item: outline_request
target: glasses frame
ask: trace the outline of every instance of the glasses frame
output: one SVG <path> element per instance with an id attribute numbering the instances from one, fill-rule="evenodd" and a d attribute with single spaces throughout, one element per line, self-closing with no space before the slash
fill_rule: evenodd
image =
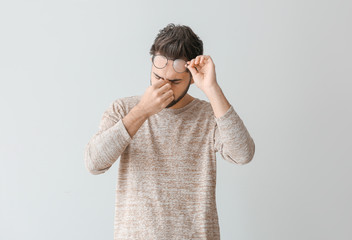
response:
<path id="1" fill-rule="evenodd" d="M 178 73 L 190 72 L 188 68 L 186 67 L 185 66 L 185 70 L 181 72 L 177 71 L 176 70 L 174 64 L 176 60 L 180 60 L 184 61 L 185 65 L 187 64 L 187 61 L 183 59 L 177 59 L 173 60 L 161 54 L 154 54 L 156 55 L 152 55 L 152 62 L 155 67 L 159 69 L 165 68 L 165 66 L 167 66 L 169 60 L 173 61 L 173 64 L 172 65 L 174 70 Z M 156 56 L 160 56 L 166 59 L 166 62 L 164 66 L 160 68 L 158 67 L 154 64 L 154 60 Z"/>

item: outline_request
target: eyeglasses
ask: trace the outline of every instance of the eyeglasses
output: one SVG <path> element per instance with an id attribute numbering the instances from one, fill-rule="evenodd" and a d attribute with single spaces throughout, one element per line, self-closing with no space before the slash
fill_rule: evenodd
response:
<path id="1" fill-rule="evenodd" d="M 163 55 L 157 54 L 158 55 L 153 55 L 152 60 L 153 64 L 156 68 L 160 69 L 164 68 L 167 64 L 169 59 Z M 181 73 L 186 72 L 184 71 L 189 71 L 187 67 L 184 65 L 186 65 L 186 61 L 182 59 L 176 59 L 174 60 L 173 61 L 173 67 L 176 72 Z"/>

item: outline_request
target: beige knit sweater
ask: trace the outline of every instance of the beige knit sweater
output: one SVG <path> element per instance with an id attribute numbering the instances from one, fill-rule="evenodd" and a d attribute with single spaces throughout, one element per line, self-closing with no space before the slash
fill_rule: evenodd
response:
<path id="1" fill-rule="evenodd" d="M 175 109 L 164 109 L 148 118 L 139 129 L 135 135 L 131 138 L 121 119 L 140 101 L 141 95 L 116 99 L 102 115 L 99 130 L 91 139 L 85 149 L 85 165 L 91 174 L 101 174 L 108 170 L 120 156 L 116 189 L 114 228 L 114 240 L 130 239 L 137 240 L 141 239 L 148 240 L 207 239 L 215 240 L 220 239 L 220 233 L 216 203 L 216 152 L 220 153 L 223 159 L 235 164 L 245 164 L 252 160 L 255 150 L 254 142 L 242 121 L 234 109 L 232 105 L 222 117 L 216 118 L 209 102 L 196 98 L 183 108 Z"/>

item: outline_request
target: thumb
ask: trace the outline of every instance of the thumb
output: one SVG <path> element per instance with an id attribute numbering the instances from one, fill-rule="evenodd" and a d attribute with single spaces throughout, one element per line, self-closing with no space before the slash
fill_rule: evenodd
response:
<path id="1" fill-rule="evenodd" d="M 198 73 L 198 72 L 195 67 L 192 66 L 188 64 L 187 67 L 190 71 L 193 77 L 194 76 Z"/>

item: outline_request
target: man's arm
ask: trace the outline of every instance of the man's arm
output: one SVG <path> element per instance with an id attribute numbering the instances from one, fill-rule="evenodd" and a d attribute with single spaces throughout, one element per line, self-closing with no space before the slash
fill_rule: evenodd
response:
<path id="1" fill-rule="evenodd" d="M 131 137 L 132 138 L 139 129 L 148 118 L 148 115 L 142 109 L 141 110 L 137 104 L 136 106 L 132 108 L 130 112 L 122 119 L 125 126 L 128 132 Z"/>
<path id="2" fill-rule="evenodd" d="M 236 164 L 245 164 L 252 160 L 255 150 L 255 144 L 248 132 L 242 121 L 233 108 L 228 102 L 216 80 L 215 65 L 212 59 L 209 55 L 198 55 L 197 57 L 187 62 L 186 66 L 190 71 L 192 75 L 194 83 L 205 93 L 210 101 L 215 116 L 214 117 L 216 124 L 214 131 L 214 150 L 219 151 L 224 159 Z"/>
<path id="3" fill-rule="evenodd" d="M 235 111 L 232 105 L 228 102 L 219 85 L 215 84 L 214 86 L 204 91 L 210 101 L 214 112 L 214 118 L 216 122 L 214 133 L 214 145 L 215 151 L 219 151 L 222 157 L 229 162 L 243 165 L 251 161 L 253 158 L 255 151 L 255 144 L 241 119 Z"/>
<path id="4" fill-rule="evenodd" d="M 87 168 L 89 172 L 95 175 L 105 173 L 120 156 L 131 141 L 133 137 L 138 130 L 147 118 L 143 111 L 141 111 L 136 105 L 125 117 L 122 105 L 119 99 L 117 101 L 112 103 L 103 115 L 99 127 L 99 131 L 94 135 L 86 146 L 84 155 L 86 168 Z"/>

